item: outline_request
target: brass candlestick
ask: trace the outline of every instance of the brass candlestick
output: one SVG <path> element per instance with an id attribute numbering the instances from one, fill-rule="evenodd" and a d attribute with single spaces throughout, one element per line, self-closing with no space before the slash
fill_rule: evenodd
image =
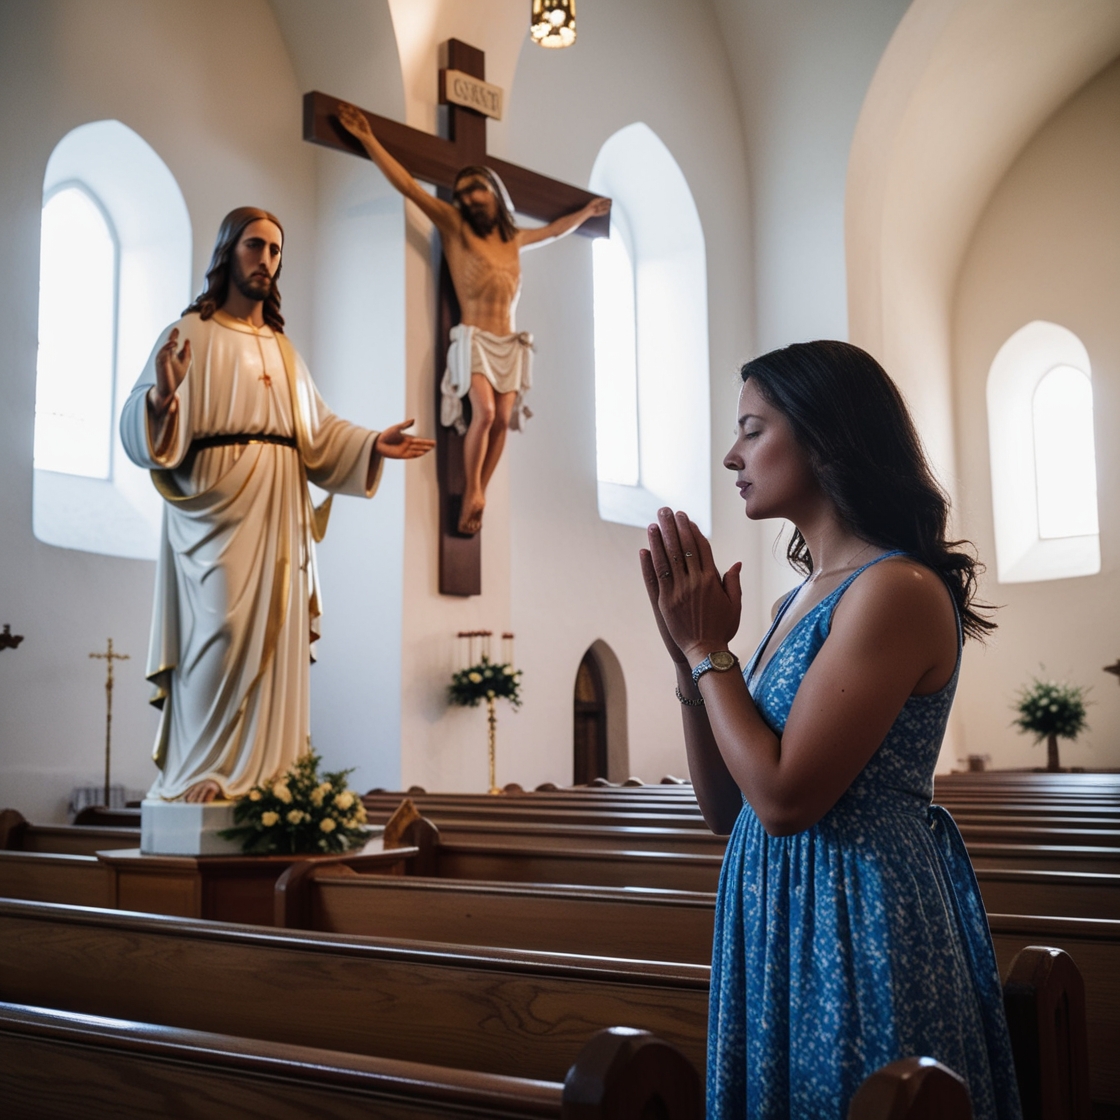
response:
<path id="1" fill-rule="evenodd" d="M 93 659 L 103 659 L 107 661 L 107 674 L 105 687 L 106 693 L 106 728 L 105 751 L 104 803 L 106 808 L 110 807 L 111 728 L 112 714 L 112 696 L 114 684 L 114 673 L 113 664 L 114 660 L 129 660 L 131 655 L 115 653 L 111 636 L 107 641 L 107 649 L 105 653 L 90 653 L 89 657 Z"/>
<path id="2" fill-rule="evenodd" d="M 501 791 L 496 784 L 496 700 L 492 696 L 487 699 L 488 709 L 489 749 L 489 780 L 490 786 L 489 795 L 499 795 Z"/>

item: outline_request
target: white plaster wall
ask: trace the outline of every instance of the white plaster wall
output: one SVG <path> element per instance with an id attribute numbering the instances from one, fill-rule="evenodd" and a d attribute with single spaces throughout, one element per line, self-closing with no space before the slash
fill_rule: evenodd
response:
<path id="1" fill-rule="evenodd" d="M 419 470 L 419 464 L 386 463 L 378 493 L 370 503 L 346 498 L 334 501 L 328 535 L 317 549 L 324 596 L 323 636 L 311 674 L 312 741 L 332 768 L 355 767 L 351 782 L 358 789 L 400 787 L 400 729 L 402 597 L 406 471 Z M 308 359 L 321 391 L 334 410 L 351 420 L 379 429 L 406 418 L 404 268 L 405 230 L 403 202 L 366 160 L 314 147 L 317 214 L 314 286 L 314 343 Z M 296 69 L 299 91 L 322 90 L 380 115 L 402 119 L 404 102 L 401 72 L 391 15 L 386 0 L 269 0 Z"/>
<path id="2" fill-rule="evenodd" d="M 882 53 L 910 2 L 905 0 L 749 0 L 713 0 L 734 79 L 746 143 L 751 198 L 750 229 L 755 345 L 749 357 L 795 342 L 821 338 L 848 339 L 844 218 L 849 151 L 860 110 Z M 759 530 L 757 612 L 751 623 L 756 636 L 766 627 L 773 602 L 799 579 L 785 561 L 785 537 L 778 541 L 778 523 L 762 523 Z"/>
<path id="3" fill-rule="evenodd" d="M 644 530 L 600 521 L 596 513 L 591 241 L 578 236 L 525 255 L 519 324 L 536 335 L 532 420 L 526 433 L 509 441 L 513 562 L 512 617 L 525 678 L 526 707 L 499 723 L 501 781 L 572 781 L 572 693 L 578 662 L 595 639 L 607 641 L 622 665 L 628 694 L 630 770 L 647 781 L 686 773 L 679 714 L 670 664 L 655 630 L 636 561 Z M 600 145 L 622 126 L 642 120 L 662 139 L 679 165 L 694 196 L 706 239 L 711 368 L 714 543 L 718 560 L 726 566 L 746 554 L 747 618 L 757 612 L 756 530 L 745 522 L 729 477 L 720 465 L 734 424 L 737 366 L 750 352 L 750 241 L 744 155 L 734 90 L 718 25 L 705 5 L 654 2 L 643 5 L 643 19 L 634 20 L 632 6 L 618 0 L 579 8 L 579 38 L 574 47 L 555 53 L 523 45 L 500 155 L 566 181 L 586 185 Z M 741 637 L 747 646 L 755 637 L 748 622 Z M 475 733 L 481 748 L 481 720 Z"/>
<path id="4" fill-rule="evenodd" d="M 0 141 L 4 170 L 0 183 L 0 332 L 5 342 L 0 378 L 0 620 L 26 636 L 20 649 L 0 652 L 0 805 L 14 805 L 35 820 L 61 819 L 72 786 L 101 779 L 104 742 L 104 665 L 87 657 L 109 637 L 132 659 L 118 666 L 114 706 L 114 778 L 132 788 L 146 788 L 155 774 L 149 757 L 156 722 L 144 676 L 154 565 L 45 546 L 31 532 L 32 453 L 37 327 L 39 219 L 44 168 L 55 143 L 75 125 L 116 117 L 142 136 L 168 165 L 183 191 L 195 236 L 193 288 L 197 291 L 220 219 L 232 207 L 253 202 L 281 215 L 288 233 L 282 289 L 293 341 L 305 351 L 310 340 L 314 218 L 314 168 L 311 151 L 299 136 L 299 93 L 287 54 L 265 0 L 165 0 L 159 5 L 133 0 L 43 0 L 0 5 Z"/>
<path id="5" fill-rule="evenodd" d="M 1000 628 L 985 647 L 970 644 L 957 702 L 961 728 L 960 754 L 990 754 L 993 767 L 1045 766 L 1044 750 L 1010 727 L 1014 694 L 1035 675 L 1047 675 L 1092 687 L 1088 732 L 1074 744 L 1061 743 L 1062 763 L 1093 768 L 1120 767 L 1120 686 L 1100 669 L 1120 656 L 1120 461 L 1115 434 L 1120 426 L 1120 231 L 1120 63 L 1115 63 L 1065 104 L 1026 145 L 992 195 L 976 227 L 962 264 L 953 307 L 953 362 L 961 529 L 992 562 L 980 594 L 1003 607 L 996 616 Z M 1073 330 L 1088 347 L 1093 373 L 1102 570 L 1095 576 L 1021 584 L 996 583 L 985 396 L 987 373 L 998 348 L 1015 331 L 1033 319 L 1051 320 Z"/>
<path id="6" fill-rule="evenodd" d="M 882 55 L 860 112 L 849 160 L 845 212 L 850 338 L 882 361 L 906 395 L 920 433 L 943 484 L 956 501 L 964 470 L 957 461 L 951 358 L 952 305 L 962 257 L 987 200 L 1020 151 L 1053 112 L 1120 51 L 1120 7 L 1112 0 L 914 0 Z M 949 769 L 966 751 L 968 736 L 959 707 L 954 709 L 938 769 Z M 965 661 L 965 688 L 973 662 Z"/>

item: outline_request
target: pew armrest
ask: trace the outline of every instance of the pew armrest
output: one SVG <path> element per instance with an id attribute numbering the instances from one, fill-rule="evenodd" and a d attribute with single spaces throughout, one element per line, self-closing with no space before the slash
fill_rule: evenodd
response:
<path id="1" fill-rule="evenodd" d="M 972 1120 L 972 1107 L 967 1087 L 960 1077 L 947 1067 L 931 1058 L 910 1057 L 889 1064 L 869 1076 L 857 1091 L 849 1106 L 848 1120 Z"/>
<path id="2" fill-rule="evenodd" d="M 0 811 L 0 850 L 19 850 L 22 846 L 22 838 L 28 827 L 28 821 L 15 809 L 7 808 Z"/>
<path id="3" fill-rule="evenodd" d="M 330 857 L 315 857 L 295 862 L 279 877 L 274 887 L 273 904 L 274 923 L 277 927 L 292 929 L 313 929 L 312 894 L 314 877 L 320 871 L 331 874 L 346 873 L 362 873 L 403 874 L 409 863 L 423 855 L 418 848 L 410 846 L 369 854 L 345 853 Z"/>
<path id="4" fill-rule="evenodd" d="M 648 1032 L 624 1027 L 615 1027 L 598 1031 L 583 1048 L 565 1077 L 561 1110 L 561 1120 L 612 1120 L 623 1117 L 663 1116 L 668 1120 L 703 1120 L 704 1105 L 700 1079 L 696 1069 L 679 1050 Z"/>
<path id="5" fill-rule="evenodd" d="M 1062 1116 L 1077 1120 L 1089 1120 L 1091 1113 L 1086 1006 L 1084 981 L 1073 959 L 1060 948 L 1028 945 L 1014 959 L 1004 985 L 1004 1000 L 1024 1118 Z"/>

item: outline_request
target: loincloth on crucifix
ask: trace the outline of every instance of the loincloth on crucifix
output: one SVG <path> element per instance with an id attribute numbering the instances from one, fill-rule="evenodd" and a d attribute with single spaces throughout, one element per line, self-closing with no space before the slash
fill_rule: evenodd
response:
<path id="1" fill-rule="evenodd" d="M 531 385 L 533 338 L 527 331 L 500 336 L 467 324 L 457 324 L 450 329 L 446 367 L 441 383 L 441 424 L 463 435 L 468 428 L 463 416 L 463 398 L 469 393 L 473 373 L 478 373 L 485 377 L 496 393 L 517 393 L 510 418 L 510 428 L 515 431 L 523 431 L 523 420 L 531 419 L 532 413 L 524 403 L 524 398 Z"/>

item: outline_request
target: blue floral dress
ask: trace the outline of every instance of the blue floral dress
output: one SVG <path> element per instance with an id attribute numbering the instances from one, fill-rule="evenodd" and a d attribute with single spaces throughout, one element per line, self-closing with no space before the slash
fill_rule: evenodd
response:
<path id="1" fill-rule="evenodd" d="M 909 1055 L 932 1056 L 957 1072 L 969 1085 L 976 1120 L 1020 1120 L 1021 1115 L 998 972 L 983 904 L 962 839 L 947 810 L 931 805 L 934 770 L 959 674 L 960 658 L 952 679 L 939 693 L 910 697 L 876 753 L 834 807 L 815 826 L 791 836 L 770 837 L 746 802 L 730 836 L 720 880 L 713 950 L 707 1076 L 708 1120 L 845 1120 L 851 1098 L 865 1077 L 885 1064 Z M 795 593 L 790 594 L 744 674 L 756 705 L 767 724 L 781 735 L 801 680 L 829 634 L 833 610 L 846 589 L 870 564 L 858 570 L 796 623 L 755 680 L 753 669 Z"/>

